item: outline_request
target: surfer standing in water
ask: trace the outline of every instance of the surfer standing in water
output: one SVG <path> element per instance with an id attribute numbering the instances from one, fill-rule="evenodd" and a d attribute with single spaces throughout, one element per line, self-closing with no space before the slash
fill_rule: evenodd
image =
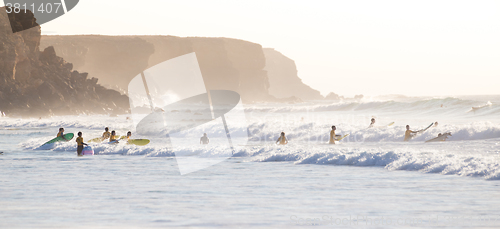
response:
<path id="1" fill-rule="evenodd" d="M 209 139 L 206 133 L 204 133 L 202 137 L 200 139 L 200 144 L 209 144 Z"/>
<path id="2" fill-rule="evenodd" d="M 417 131 L 412 131 L 410 130 L 410 126 L 408 125 L 406 125 L 406 129 L 405 134 L 404 141 L 408 141 L 412 138 L 412 134 L 415 134 L 419 132 Z"/>
<path id="3" fill-rule="evenodd" d="M 335 136 L 336 126 L 333 126 L 331 127 L 332 129 L 330 133 L 330 137 L 329 144 L 335 144 L 336 134 Z"/>
<path id="4" fill-rule="evenodd" d="M 132 134 L 130 130 L 129 132 L 128 130 L 126 138 L 127 140 L 128 143 Z"/>
<path id="5" fill-rule="evenodd" d="M 281 145 L 286 145 L 288 142 L 287 138 L 285 137 L 285 133 L 283 132 L 281 132 L 281 134 L 277 141 L 276 140 L 276 144 Z"/>
<path id="6" fill-rule="evenodd" d="M 374 125 L 376 121 L 374 117 L 373 119 L 372 117 L 371 122 L 368 128 L 372 128 Z"/>
<path id="7" fill-rule="evenodd" d="M 102 136 L 102 140 L 104 140 L 110 138 L 111 134 L 109 131 L 109 128 L 107 127 L 105 127 L 105 131 Z"/>
<path id="8" fill-rule="evenodd" d="M 116 138 L 116 132 L 113 130 L 111 133 L 110 137 L 109 138 L 109 142 L 117 141 L 115 142 L 118 143 L 118 142 Z"/>
<path id="9" fill-rule="evenodd" d="M 67 141 L 70 141 L 64 137 L 64 128 L 59 128 L 59 133 L 58 131 L 57 137 L 61 137 L 63 139 Z"/>
<path id="10" fill-rule="evenodd" d="M 85 144 L 84 141 L 82 136 L 82 132 L 78 132 L 78 137 L 76 138 L 77 146 L 77 152 L 78 156 L 83 156 L 82 152 L 84 147 L 84 145 L 87 146 L 86 142 Z"/>

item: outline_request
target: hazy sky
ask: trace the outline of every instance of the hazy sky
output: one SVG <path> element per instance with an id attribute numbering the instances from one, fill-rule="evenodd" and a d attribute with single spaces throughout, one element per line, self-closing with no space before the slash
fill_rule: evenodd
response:
<path id="1" fill-rule="evenodd" d="M 331 91 L 344 95 L 364 94 L 368 95 L 391 94 L 422 95 L 500 94 L 500 0 L 460 1 L 455 0 L 409 1 L 405 0 L 385 1 L 362 1 L 344 0 L 340 1 L 254 0 L 250 1 L 220 0 L 149 0 L 136 1 L 122 0 L 83 0 L 66 15 L 41 26 L 45 34 L 169 35 L 184 36 L 229 37 L 251 41 L 278 50 L 295 61 L 301 77 L 305 83 L 325 94 Z"/>

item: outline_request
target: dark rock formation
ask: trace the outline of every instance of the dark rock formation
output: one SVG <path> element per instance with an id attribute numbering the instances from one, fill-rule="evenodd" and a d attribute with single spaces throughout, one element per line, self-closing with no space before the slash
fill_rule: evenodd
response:
<path id="1" fill-rule="evenodd" d="M 100 83 L 110 88 L 123 90 L 125 92 L 131 79 L 148 67 L 148 61 L 154 50 L 153 45 L 137 37 L 122 36 L 118 37 L 114 36 L 82 35 L 77 36 L 43 36 L 41 43 L 41 47 L 54 46 L 56 52 L 69 62 L 73 63 L 76 70 L 89 73 L 94 77 L 98 78 Z"/>
<path id="2" fill-rule="evenodd" d="M 16 14 L 15 20 L 10 24 L 5 8 L 0 8 L 0 110 L 10 115 L 29 116 L 61 115 L 87 113 L 122 113 L 128 111 L 128 97 L 123 95 L 116 91 L 107 89 L 97 84 L 97 78 L 87 79 L 89 74 L 72 71 L 73 65 L 57 55 L 53 47 L 47 47 L 43 52 L 39 52 L 40 37 L 40 27 L 36 26 L 30 29 L 25 28 L 32 27 L 36 20 L 30 12 Z M 17 26 L 21 32 L 13 33 L 11 26 Z"/>
<path id="3" fill-rule="evenodd" d="M 269 79 L 269 94 L 270 94 L 278 98 L 285 98 L 293 96 L 297 97 L 303 100 L 321 100 L 325 98 L 319 92 L 304 84 L 297 74 L 297 69 L 294 61 L 275 50 L 271 48 L 265 48 L 264 52 L 266 60 L 266 64 L 265 68 Z"/>

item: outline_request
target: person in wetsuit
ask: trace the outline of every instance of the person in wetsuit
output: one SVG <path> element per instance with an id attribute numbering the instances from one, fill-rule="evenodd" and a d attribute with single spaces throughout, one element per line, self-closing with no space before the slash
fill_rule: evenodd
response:
<path id="1" fill-rule="evenodd" d="M 104 140 L 110 138 L 111 134 L 109 131 L 109 128 L 107 127 L 106 126 L 105 131 L 102 136 L 102 140 Z"/>
<path id="2" fill-rule="evenodd" d="M 412 134 L 414 134 L 418 133 L 418 131 L 414 131 L 410 130 L 410 126 L 408 125 L 406 125 L 406 129 L 405 134 L 404 141 L 408 141 L 413 137 Z"/>
<path id="3" fill-rule="evenodd" d="M 330 137 L 329 144 L 335 144 L 336 136 L 335 132 L 336 130 L 336 126 L 333 126 L 331 127 L 332 129 L 330 133 Z"/>
<path id="4" fill-rule="evenodd" d="M 79 156 L 83 156 L 82 152 L 84 147 L 85 144 L 85 146 L 88 144 L 84 143 L 84 141 L 82 136 L 82 132 L 78 132 L 78 137 L 76 138 L 77 146 L 77 155 Z"/>
<path id="5" fill-rule="evenodd" d="M 204 133 L 202 137 L 200 139 L 200 144 L 209 144 L 209 139 L 206 133 Z"/>
<path id="6" fill-rule="evenodd" d="M 70 141 L 64 137 L 64 128 L 59 128 L 59 133 L 58 131 L 57 137 L 60 137 L 67 141 Z"/>
<path id="7" fill-rule="evenodd" d="M 285 137 L 285 133 L 283 132 L 281 132 L 281 134 L 277 141 L 276 140 L 276 144 L 281 145 L 286 145 L 288 142 L 287 138 Z"/>

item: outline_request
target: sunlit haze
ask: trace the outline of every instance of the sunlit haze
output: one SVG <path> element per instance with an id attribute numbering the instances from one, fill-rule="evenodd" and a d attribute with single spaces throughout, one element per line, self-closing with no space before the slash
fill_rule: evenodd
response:
<path id="1" fill-rule="evenodd" d="M 74 10 L 63 17 L 42 25 L 42 33 L 47 35 L 88 34 L 123 35 L 162 35 L 236 38 L 258 43 L 267 48 L 274 48 L 295 61 L 301 78 L 304 82 L 325 95 L 330 92 L 348 96 L 359 94 L 371 95 L 390 94 L 419 95 L 453 95 L 498 94 L 500 79 L 500 1 L 289 1 L 262 0 L 246 1 L 214 1 L 192 0 L 174 1 L 82 0 Z"/>

